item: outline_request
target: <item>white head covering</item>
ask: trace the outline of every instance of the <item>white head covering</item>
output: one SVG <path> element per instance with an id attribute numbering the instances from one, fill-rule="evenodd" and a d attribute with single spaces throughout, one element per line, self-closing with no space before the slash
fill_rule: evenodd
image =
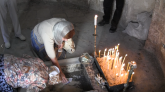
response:
<path id="1" fill-rule="evenodd" d="M 67 21 L 61 21 L 57 23 L 54 25 L 54 26 L 53 30 L 55 43 L 58 45 L 61 45 L 62 43 L 62 38 L 68 33 L 72 30 L 74 29 L 74 28 L 73 24 Z"/>

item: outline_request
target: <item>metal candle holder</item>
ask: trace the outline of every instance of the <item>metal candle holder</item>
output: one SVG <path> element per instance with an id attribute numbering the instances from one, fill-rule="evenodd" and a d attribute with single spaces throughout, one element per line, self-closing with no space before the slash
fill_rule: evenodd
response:
<path id="1" fill-rule="evenodd" d="M 137 65 L 135 61 L 131 61 L 129 65 L 130 67 L 130 71 L 129 72 L 127 81 L 124 85 L 124 87 L 123 92 L 125 92 L 127 87 L 130 86 L 128 84 L 133 72 L 136 67 L 137 69 Z"/>
<path id="2" fill-rule="evenodd" d="M 96 48 L 96 36 L 97 36 L 96 32 L 96 28 L 97 26 L 95 24 L 95 33 L 93 35 L 95 40 L 94 41 L 94 57 L 97 57 Z"/>

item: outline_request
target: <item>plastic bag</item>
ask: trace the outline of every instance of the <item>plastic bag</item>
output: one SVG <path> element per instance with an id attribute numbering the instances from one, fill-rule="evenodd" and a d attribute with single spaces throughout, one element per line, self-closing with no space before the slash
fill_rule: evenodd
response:
<path id="1" fill-rule="evenodd" d="M 126 28 L 123 32 L 128 34 L 129 35 L 141 40 L 146 40 L 147 38 L 150 25 L 151 21 L 151 13 L 147 12 L 142 12 L 144 13 L 141 13 L 137 15 L 137 20 L 139 21 L 135 22 L 129 22 L 127 27 Z"/>

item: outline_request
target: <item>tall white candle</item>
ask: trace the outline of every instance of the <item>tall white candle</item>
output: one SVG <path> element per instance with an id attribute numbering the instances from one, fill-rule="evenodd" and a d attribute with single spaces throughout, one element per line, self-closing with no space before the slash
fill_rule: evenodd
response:
<path id="1" fill-rule="evenodd" d="M 100 59 L 100 54 L 101 50 L 99 50 L 99 57 Z"/>
<path id="2" fill-rule="evenodd" d="M 128 54 L 126 54 L 123 60 L 122 64 L 123 64 L 127 55 Z"/>
<path id="3" fill-rule="evenodd" d="M 99 16 L 95 15 L 94 20 L 94 24 L 96 27 L 97 23 L 97 17 Z"/>
<path id="4" fill-rule="evenodd" d="M 105 58 L 105 54 L 107 49 L 105 49 L 104 52 L 104 56 Z"/>
<path id="5" fill-rule="evenodd" d="M 103 62 L 105 62 L 105 56 L 106 58 L 105 54 L 107 49 L 105 49 L 104 52 L 104 57 L 102 58 L 104 58 Z"/>
<path id="6" fill-rule="evenodd" d="M 119 50 L 119 46 L 120 44 L 117 45 L 117 50 Z"/>

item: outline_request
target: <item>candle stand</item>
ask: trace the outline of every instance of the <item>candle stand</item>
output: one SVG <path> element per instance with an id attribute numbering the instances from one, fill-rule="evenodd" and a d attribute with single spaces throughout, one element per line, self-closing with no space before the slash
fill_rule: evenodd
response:
<path id="1" fill-rule="evenodd" d="M 95 28 L 95 33 L 93 34 L 94 38 L 94 57 L 97 57 L 96 48 L 96 36 L 97 38 L 96 29 L 96 25 Z"/>
<path id="2" fill-rule="evenodd" d="M 109 92 L 122 92 L 124 88 L 124 85 L 126 84 L 121 84 L 110 86 L 108 82 L 107 81 L 104 85 L 108 91 Z M 98 62 L 96 58 L 94 58 L 94 65 L 95 63 L 97 70 L 98 68 L 99 74 L 106 82 L 107 80 L 101 68 L 100 69 L 100 64 L 99 66 Z M 129 89 L 130 88 L 134 85 L 132 81 L 130 82 L 129 80 L 127 83 L 127 87 L 124 89 Z M 96 74 L 96 76 L 97 76 L 97 75 Z M 101 86 L 102 86 L 102 85 L 101 84 Z"/>
<path id="3" fill-rule="evenodd" d="M 94 20 L 94 30 L 95 30 L 93 35 L 94 37 L 94 57 L 97 57 L 96 48 L 96 39 L 97 33 L 96 35 L 97 22 L 97 17 L 99 16 L 95 15 Z"/>
<path id="4" fill-rule="evenodd" d="M 108 50 L 106 49 L 105 48 L 103 57 L 98 57 L 94 59 L 96 60 L 94 60 L 97 67 L 100 73 L 100 77 L 102 74 L 102 76 L 106 81 L 105 86 L 108 86 L 106 87 L 109 91 L 110 92 L 121 92 L 121 91 L 125 92 L 125 90 L 133 85 L 132 77 L 133 77 L 134 72 L 133 72 L 134 70 L 137 66 L 135 61 L 133 61 L 129 62 L 127 66 L 126 67 L 124 62 L 127 55 L 127 53 L 123 59 L 122 60 L 122 56 L 120 57 L 119 58 L 119 53 L 118 46 L 115 46 L 115 50 L 114 48 Z"/>

